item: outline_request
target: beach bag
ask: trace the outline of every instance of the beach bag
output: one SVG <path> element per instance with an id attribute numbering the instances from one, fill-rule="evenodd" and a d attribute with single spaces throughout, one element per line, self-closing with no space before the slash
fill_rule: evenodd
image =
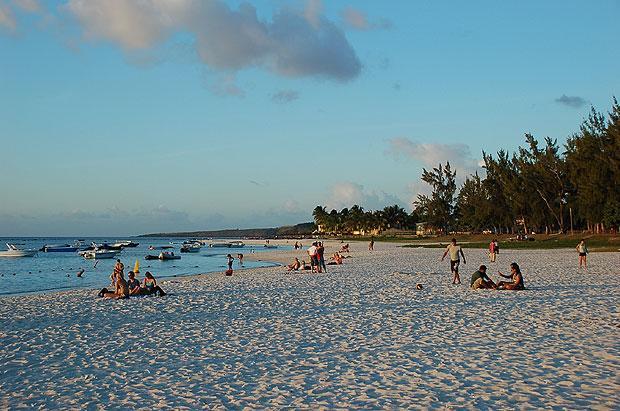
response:
<path id="1" fill-rule="evenodd" d="M 233 270 L 231 269 L 229 269 L 225 271 L 225 275 L 228 276 L 232 276 L 233 272 Z"/>

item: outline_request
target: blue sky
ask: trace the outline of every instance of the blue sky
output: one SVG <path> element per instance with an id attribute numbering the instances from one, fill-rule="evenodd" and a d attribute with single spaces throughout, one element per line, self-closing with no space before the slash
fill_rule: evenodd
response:
<path id="1" fill-rule="evenodd" d="M 126 235 L 164 231 L 275 226 L 310 221 L 312 209 L 318 204 L 339 208 L 357 203 L 370 210 L 397 203 L 409 210 L 417 193 L 427 190 L 419 179 L 422 169 L 450 160 L 462 177 L 476 170 L 481 151 L 514 150 L 528 131 L 541 139 L 547 135 L 562 141 L 576 131 L 591 106 L 607 111 L 613 95 L 620 96 L 619 1 L 542 1 L 296 1 L 98 0 L 0 0 L 0 232 L 0 236 L 89 235 Z"/>

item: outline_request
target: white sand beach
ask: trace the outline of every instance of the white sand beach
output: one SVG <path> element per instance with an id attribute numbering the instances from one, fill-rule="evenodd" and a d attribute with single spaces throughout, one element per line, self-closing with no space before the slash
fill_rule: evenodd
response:
<path id="1" fill-rule="evenodd" d="M 214 274 L 162 282 L 168 297 L 136 297 L 126 300 L 100 300 L 94 290 L 0 298 L 0 409 L 39 408 L 88 409 L 217 408 L 465 408 L 500 409 L 517 408 L 620 409 L 620 370 L 619 253 L 590 253 L 588 270 L 578 271 L 575 250 L 527 251 L 502 251 L 497 264 L 488 264 L 484 250 L 464 250 L 468 264 L 461 266 L 463 285 L 452 285 L 448 262 L 439 262 L 443 250 L 402 248 L 386 243 L 376 243 L 374 252 L 368 252 L 365 243 L 352 243 L 351 258 L 323 274 L 289 273 L 282 267 L 235 271 L 232 277 Z M 499 267 L 505 274 L 511 261 L 521 264 L 527 290 L 519 292 L 469 289 L 469 278 L 479 264 L 486 263 L 494 281 Z M 270 261 L 287 261 L 304 252 L 276 251 L 259 257 Z M 338 244 L 330 243 L 325 255 L 335 252 Z M 425 286 L 416 291 L 416 282 Z"/>

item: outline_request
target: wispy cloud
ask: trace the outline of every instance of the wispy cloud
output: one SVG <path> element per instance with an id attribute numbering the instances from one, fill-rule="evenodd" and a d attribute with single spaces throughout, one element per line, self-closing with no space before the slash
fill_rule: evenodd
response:
<path id="1" fill-rule="evenodd" d="M 347 7 L 341 12 L 341 16 L 345 24 L 350 28 L 363 31 L 377 29 L 388 29 L 392 27 L 392 23 L 386 19 L 378 19 L 370 22 L 365 13 L 359 10 L 352 7 Z"/>
<path id="2" fill-rule="evenodd" d="M 276 103 L 283 104 L 289 103 L 299 99 L 299 92 L 294 90 L 282 90 L 275 93 L 271 96 L 272 101 Z"/>
<path id="3" fill-rule="evenodd" d="M 0 2 L 0 28 L 3 28 L 11 32 L 13 32 L 16 30 L 17 26 L 14 16 L 11 9 L 5 4 Z"/>
<path id="4" fill-rule="evenodd" d="M 569 107 L 576 108 L 580 108 L 586 105 L 587 101 L 583 98 L 579 96 L 568 96 L 564 94 L 560 97 L 555 99 L 555 102 Z"/>

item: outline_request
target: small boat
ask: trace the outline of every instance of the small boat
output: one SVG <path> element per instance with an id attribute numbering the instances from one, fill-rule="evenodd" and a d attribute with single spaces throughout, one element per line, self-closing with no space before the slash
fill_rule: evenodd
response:
<path id="1" fill-rule="evenodd" d="M 158 258 L 161 260 L 172 260 L 181 259 L 181 257 L 180 256 L 176 256 L 173 252 L 167 251 L 163 251 L 159 254 Z"/>
<path id="2" fill-rule="evenodd" d="M 15 244 L 6 243 L 8 250 L 4 251 L 0 251 L 0 257 L 32 257 L 37 254 L 39 250 L 35 249 L 19 249 Z"/>
<path id="3" fill-rule="evenodd" d="M 157 255 L 146 255 L 145 258 L 145 260 L 154 260 L 159 259 L 159 256 Z"/>
<path id="4" fill-rule="evenodd" d="M 61 245 L 45 245 L 39 250 L 47 253 L 52 252 L 74 252 L 78 250 L 80 246 L 76 245 L 63 244 Z"/>
<path id="5" fill-rule="evenodd" d="M 111 250 L 100 249 L 96 250 L 92 250 L 83 252 L 83 257 L 87 259 L 111 259 L 115 257 L 119 252 L 115 250 Z"/>
<path id="6" fill-rule="evenodd" d="M 200 252 L 201 248 L 202 247 L 198 244 L 194 244 L 183 244 L 185 245 L 181 246 L 180 251 L 182 253 L 196 253 Z"/>
<path id="7" fill-rule="evenodd" d="M 175 247 L 171 246 L 149 246 L 148 249 L 151 250 L 156 250 L 160 249 L 164 250 L 168 249 L 172 249 Z"/>
<path id="8" fill-rule="evenodd" d="M 118 241 L 112 245 L 115 247 L 128 248 L 133 248 L 138 246 L 140 244 L 129 240 L 121 240 L 123 241 Z"/>
<path id="9" fill-rule="evenodd" d="M 232 244 L 229 242 L 216 242 L 218 243 L 213 243 L 209 244 L 209 247 L 216 248 L 230 248 Z"/>
<path id="10" fill-rule="evenodd" d="M 275 249 L 279 247 L 276 245 L 266 244 L 265 243 L 264 248 L 271 249 Z"/>
<path id="11" fill-rule="evenodd" d="M 238 240 L 236 241 L 234 241 L 230 242 L 230 247 L 233 248 L 243 248 L 245 245 L 242 241 Z"/>

